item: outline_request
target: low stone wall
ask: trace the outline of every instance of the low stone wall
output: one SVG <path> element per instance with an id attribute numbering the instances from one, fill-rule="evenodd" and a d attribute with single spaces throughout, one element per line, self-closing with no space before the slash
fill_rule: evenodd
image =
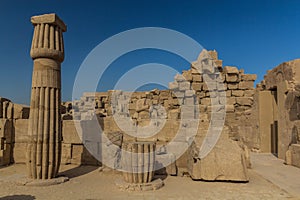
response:
<path id="1" fill-rule="evenodd" d="M 0 166 L 7 165 L 16 162 L 21 162 L 25 161 L 25 157 L 27 137 L 27 123 L 29 116 L 29 107 L 22 105 L 13 103 L 9 100 L 5 98 L 0 98 L 0 137 L 1 141 L 0 146 Z"/>

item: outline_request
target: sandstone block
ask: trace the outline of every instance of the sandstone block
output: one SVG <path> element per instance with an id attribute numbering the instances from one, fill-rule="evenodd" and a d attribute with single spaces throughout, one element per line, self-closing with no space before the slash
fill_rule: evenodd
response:
<path id="1" fill-rule="evenodd" d="M 18 104 L 14 104 L 14 115 L 13 113 L 14 119 L 28 119 L 29 117 L 30 107 L 28 106 Z"/>
<path id="2" fill-rule="evenodd" d="M 169 98 L 170 94 L 170 91 L 168 90 L 162 90 L 160 93 L 159 98 L 164 100 Z"/>
<path id="3" fill-rule="evenodd" d="M 225 66 L 223 69 L 224 72 L 228 74 L 239 74 L 239 70 L 235 67 L 229 66 Z"/>
<path id="4" fill-rule="evenodd" d="M 234 105 L 236 102 L 236 98 L 234 97 L 228 97 L 226 100 L 226 104 L 229 105 Z"/>
<path id="5" fill-rule="evenodd" d="M 176 74 L 174 78 L 174 80 L 178 81 L 176 82 L 181 82 L 186 81 L 183 75 L 179 74 Z"/>
<path id="6" fill-rule="evenodd" d="M 195 104 L 195 98 L 191 97 L 188 97 L 184 98 L 184 105 L 186 105 L 191 106 Z"/>
<path id="7" fill-rule="evenodd" d="M 214 51 L 208 51 L 208 53 L 211 58 L 211 59 L 216 60 L 218 60 L 218 54 L 216 50 L 212 50 Z"/>
<path id="8" fill-rule="evenodd" d="M 257 75 L 255 74 L 242 74 L 241 77 L 242 81 L 255 81 L 257 79 Z"/>
<path id="9" fill-rule="evenodd" d="M 223 61 L 221 60 L 215 60 L 215 65 L 220 68 L 222 67 L 223 63 Z"/>
<path id="10" fill-rule="evenodd" d="M 168 114 L 168 119 L 174 119 L 175 120 L 179 118 L 179 116 L 180 110 L 178 109 L 173 109 L 169 111 Z"/>
<path id="11" fill-rule="evenodd" d="M 192 84 L 192 89 L 196 91 L 201 91 L 202 89 L 202 83 L 194 82 Z"/>
<path id="12" fill-rule="evenodd" d="M 145 103 L 145 99 L 144 98 L 142 99 L 138 99 L 136 102 L 136 110 L 142 111 L 143 109 L 144 111 Z"/>
<path id="13" fill-rule="evenodd" d="M 222 181 L 241 181 L 248 182 L 249 180 L 244 152 L 243 151 L 236 141 L 234 141 L 228 138 L 220 138 L 215 147 L 210 152 L 206 157 L 202 158 L 198 157 L 199 148 L 194 146 L 191 147 L 189 152 L 188 159 L 188 169 L 189 173 L 194 180 Z"/>
<path id="14" fill-rule="evenodd" d="M 244 96 L 247 97 L 253 97 L 254 93 L 255 95 L 255 90 L 253 89 L 251 90 L 245 90 L 244 92 Z"/>
<path id="15" fill-rule="evenodd" d="M 199 74 L 193 74 L 193 76 L 192 81 L 195 82 L 202 82 L 203 80 L 202 81 L 202 76 Z"/>
<path id="16" fill-rule="evenodd" d="M 206 95 L 206 93 L 202 91 L 199 92 L 198 90 L 197 95 L 200 99 L 205 97 Z M 199 102 L 200 102 L 200 101 L 199 100 Z"/>
<path id="17" fill-rule="evenodd" d="M 189 82 L 185 81 L 181 82 L 179 82 L 179 90 L 181 91 L 190 90 L 190 86 L 191 84 Z"/>
<path id="18" fill-rule="evenodd" d="M 185 69 L 182 73 L 182 74 L 184 77 L 186 81 L 192 81 L 193 79 L 192 73 L 191 70 L 185 71 Z"/>
<path id="19" fill-rule="evenodd" d="M 194 106 L 193 107 L 192 105 L 190 109 L 185 109 L 181 111 L 181 119 L 187 120 L 190 119 L 194 119 L 195 117 L 195 111 L 193 110 Z"/>
<path id="20" fill-rule="evenodd" d="M 150 117 L 150 116 L 149 112 L 145 111 L 141 111 L 138 116 L 139 119 L 149 119 Z"/>
<path id="21" fill-rule="evenodd" d="M 71 162 L 72 164 L 76 164 L 78 165 L 82 164 L 82 155 L 84 146 L 82 145 L 72 145 L 72 151 L 71 149 L 72 154 L 71 157 L 72 155 Z"/>
<path id="22" fill-rule="evenodd" d="M 232 90 L 232 96 L 238 97 L 242 97 L 244 95 L 244 91 L 242 90 Z"/>
<path id="23" fill-rule="evenodd" d="M 61 163 L 62 164 L 71 164 L 72 154 L 72 144 L 64 144 L 63 142 L 62 147 Z"/>
<path id="24" fill-rule="evenodd" d="M 65 144 L 82 144 L 82 136 L 80 131 L 77 131 L 76 126 L 81 127 L 80 122 L 81 121 L 66 120 L 68 121 L 63 121 L 62 125 L 62 129 L 63 141 Z"/>
<path id="25" fill-rule="evenodd" d="M 195 91 L 193 90 L 186 90 L 185 93 L 185 97 L 193 97 L 195 95 Z"/>
<path id="26" fill-rule="evenodd" d="M 228 82 L 227 87 L 229 90 L 234 90 L 239 89 L 237 88 L 242 89 L 238 87 L 240 86 L 239 85 L 238 83 L 229 83 Z"/>
<path id="27" fill-rule="evenodd" d="M 300 168 L 300 144 L 292 144 L 289 148 L 290 153 L 291 157 L 290 155 L 291 158 L 290 159 L 291 165 L 295 166 Z"/>
<path id="28" fill-rule="evenodd" d="M 25 164 L 26 162 L 26 156 L 27 148 L 27 144 L 26 142 L 20 143 L 22 142 L 17 142 L 19 143 L 15 143 L 13 151 L 14 151 L 14 153 L 13 157 L 14 163 L 18 164 L 21 163 Z"/>
<path id="29" fill-rule="evenodd" d="M 238 74 L 226 74 L 225 79 L 226 77 L 226 82 L 238 82 L 239 80 L 239 78 Z"/>
<path id="30" fill-rule="evenodd" d="M 236 110 L 235 109 L 234 105 L 226 105 L 226 112 L 228 113 L 232 113 Z"/>
<path id="31" fill-rule="evenodd" d="M 239 81 L 238 87 L 239 89 L 244 90 L 253 89 L 254 87 L 254 82 L 252 81 L 241 81 L 240 83 Z"/>
<path id="32" fill-rule="evenodd" d="M 207 106 L 211 104 L 211 99 L 209 98 L 203 98 L 202 100 L 201 98 L 201 103 L 202 105 L 206 105 Z"/>
<path id="33" fill-rule="evenodd" d="M 214 105 L 212 106 L 208 106 L 207 109 L 208 112 L 219 112 L 223 111 L 225 107 L 223 106 L 225 105 Z"/>
<path id="34" fill-rule="evenodd" d="M 226 90 L 226 97 L 230 97 L 232 93 L 232 91 L 230 90 Z"/>
<path id="35" fill-rule="evenodd" d="M 178 89 L 178 83 L 176 82 L 170 82 L 169 84 L 169 88 L 170 90 L 174 90 Z"/>
<path id="36" fill-rule="evenodd" d="M 28 121 L 30 120 L 24 119 L 16 119 L 14 125 L 15 125 L 14 129 L 15 127 L 15 142 L 18 143 L 24 143 L 28 142 Z"/>
<path id="37" fill-rule="evenodd" d="M 236 98 L 237 104 L 238 104 L 242 106 L 251 106 L 253 103 L 253 97 L 238 97 Z"/>
<path id="38" fill-rule="evenodd" d="M 207 110 L 207 106 L 205 105 L 199 105 L 199 110 L 201 114 L 206 112 Z"/>
<path id="39" fill-rule="evenodd" d="M 206 91 L 212 91 L 217 89 L 217 82 L 205 82 L 207 83 L 203 84 L 203 90 Z"/>

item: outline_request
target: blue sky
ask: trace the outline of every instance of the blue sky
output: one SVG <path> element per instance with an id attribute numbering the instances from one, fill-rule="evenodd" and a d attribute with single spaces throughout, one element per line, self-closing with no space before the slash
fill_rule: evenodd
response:
<path id="1" fill-rule="evenodd" d="M 100 1 L 28 0 L 18 0 L 12 1 L 4 0 L 0 2 L 0 22 L 1 26 L 0 37 L 0 65 L 1 69 L 0 88 L 0 96 L 8 98 L 17 103 L 29 104 L 32 67 L 32 61 L 29 55 L 33 29 L 29 18 L 34 15 L 56 12 L 68 26 L 68 31 L 64 34 L 66 58 L 62 65 L 62 90 L 63 100 L 70 100 L 72 96 L 72 90 L 75 77 L 79 67 L 91 50 L 104 40 L 118 33 L 129 29 L 143 27 L 162 27 L 172 29 L 183 33 L 194 39 L 207 49 L 216 49 L 224 65 L 233 65 L 244 69 L 246 73 L 256 73 L 260 82 L 268 69 L 271 69 L 281 63 L 293 59 L 300 58 L 300 1 L 295 0 L 283 1 L 275 0 L 267 1 L 263 0 L 243 1 L 232 0 L 224 1 L 211 0 L 181 1 L 172 0 L 150 1 L 145 0 L 131 1 L 114 0 L 108 1 Z M 107 71 L 105 76 L 98 89 L 103 90 L 111 89 L 115 81 L 133 66 L 153 62 L 161 63 L 173 67 L 179 71 L 190 68 L 187 62 L 170 53 L 154 50 L 146 50 L 133 52 L 123 56 L 114 62 Z M 172 80 L 172 76 L 166 78 Z"/>

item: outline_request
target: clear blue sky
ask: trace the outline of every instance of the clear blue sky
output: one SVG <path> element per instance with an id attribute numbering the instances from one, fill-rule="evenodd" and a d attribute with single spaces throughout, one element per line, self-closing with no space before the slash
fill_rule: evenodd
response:
<path id="1" fill-rule="evenodd" d="M 132 28 L 153 26 L 167 28 L 182 32 L 196 40 L 206 49 L 216 49 L 224 65 L 233 65 L 245 69 L 245 73 L 256 73 L 260 82 L 267 70 L 272 68 L 285 61 L 300 58 L 300 1 L 294 0 L 285 1 L 273 0 L 267 1 L 263 0 L 243 1 L 230 0 L 226 1 L 208 0 L 187 1 L 177 0 L 146 0 L 128 1 L 122 0 L 100 1 L 28 0 L 0 0 L 0 22 L 1 26 L 0 37 L 0 65 L 1 69 L 0 88 L 0 96 L 8 98 L 17 103 L 29 104 L 32 67 L 32 61 L 29 55 L 33 29 L 29 18 L 34 15 L 56 12 L 68 26 L 68 30 L 65 34 L 65 44 L 66 58 L 62 66 L 63 100 L 71 100 L 74 79 L 81 64 L 90 51 L 101 42 L 113 35 Z M 118 59 L 114 64 L 114 70 L 107 71 L 107 84 L 103 84 L 99 89 L 103 90 L 110 89 L 111 83 L 132 66 L 149 62 L 156 62 L 169 65 L 181 71 L 190 67 L 185 62 L 168 53 L 157 51 L 142 52 L 138 51 Z M 166 77 L 171 81 L 172 77 Z"/>

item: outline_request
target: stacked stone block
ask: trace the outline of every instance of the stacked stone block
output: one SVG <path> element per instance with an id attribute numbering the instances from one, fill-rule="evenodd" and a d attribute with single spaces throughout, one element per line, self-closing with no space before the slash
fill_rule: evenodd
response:
<path id="1" fill-rule="evenodd" d="M 0 98 L 0 137 L 1 141 L 0 150 L 0 165 L 7 165 L 14 162 L 16 163 L 21 162 L 25 162 L 25 156 L 27 141 L 27 129 L 29 114 L 29 107 L 22 105 L 13 103 L 9 100 L 5 98 Z"/>

